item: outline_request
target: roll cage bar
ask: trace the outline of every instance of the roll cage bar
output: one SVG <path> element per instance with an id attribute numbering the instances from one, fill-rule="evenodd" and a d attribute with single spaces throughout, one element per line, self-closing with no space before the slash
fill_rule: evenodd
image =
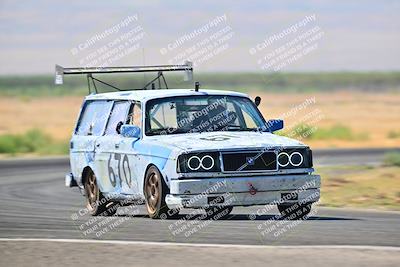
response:
<path id="1" fill-rule="evenodd" d="M 119 91 L 132 90 L 146 90 L 151 84 L 151 89 L 155 89 L 155 82 L 158 81 L 158 88 L 161 89 L 161 82 L 163 82 L 166 89 L 168 89 L 168 85 L 164 76 L 162 72 L 181 71 L 185 71 L 185 81 L 189 81 L 193 80 L 193 63 L 187 60 L 184 64 L 180 65 L 169 65 L 147 66 L 137 66 L 115 67 L 88 67 L 80 68 L 82 67 L 65 68 L 59 65 L 55 65 L 55 84 L 59 85 L 63 84 L 64 75 L 82 75 L 86 74 L 88 86 L 89 94 L 94 93 L 98 93 L 96 82 L 103 84 L 112 88 Z M 116 86 L 101 80 L 93 76 L 93 74 L 121 73 L 140 73 L 143 72 L 156 72 L 158 73 L 156 77 L 148 82 L 143 88 L 133 89 L 123 89 L 116 87 Z M 92 84 L 94 91 L 92 92 L 91 84 Z"/>

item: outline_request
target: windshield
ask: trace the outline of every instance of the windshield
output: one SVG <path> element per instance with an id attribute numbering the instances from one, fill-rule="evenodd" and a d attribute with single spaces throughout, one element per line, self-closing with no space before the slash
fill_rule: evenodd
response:
<path id="1" fill-rule="evenodd" d="M 255 131 L 264 126 L 264 120 L 258 110 L 250 99 L 244 97 L 226 96 L 184 96 L 182 97 L 174 97 L 151 100 L 146 104 L 146 135 L 172 134 L 198 132 L 227 131 Z"/>

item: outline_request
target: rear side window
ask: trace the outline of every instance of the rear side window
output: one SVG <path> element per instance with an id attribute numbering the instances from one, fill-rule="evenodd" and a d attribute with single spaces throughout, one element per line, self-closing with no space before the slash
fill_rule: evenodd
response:
<path id="1" fill-rule="evenodd" d="M 120 102 L 115 102 L 108 122 L 105 134 L 108 135 L 118 135 L 117 130 L 117 126 L 120 121 L 123 124 L 127 123 L 126 122 L 129 109 L 131 103 L 127 101 L 118 101 Z"/>
<path id="2" fill-rule="evenodd" d="M 77 135 L 87 135 L 100 136 L 103 132 L 109 116 L 113 101 L 87 101 L 81 114 L 80 118 L 76 132 Z"/>

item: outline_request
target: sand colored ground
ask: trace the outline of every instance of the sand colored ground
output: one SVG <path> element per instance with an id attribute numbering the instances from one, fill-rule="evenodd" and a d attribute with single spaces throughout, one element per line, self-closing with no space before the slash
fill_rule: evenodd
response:
<path id="1" fill-rule="evenodd" d="M 400 167 L 388 166 L 379 167 L 363 166 L 339 166 L 337 167 L 321 167 L 317 168 L 317 172 L 323 177 L 321 191 L 321 199 L 319 204 L 334 207 L 344 207 L 367 208 L 393 210 L 400 210 Z"/>
<path id="2" fill-rule="evenodd" d="M 82 97 L 33 98 L 31 99 L 6 97 L 0 97 L 0 134 L 17 133 L 23 133 L 32 128 L 38 128 L 43 130 L 56 139 L 61 140 L 69 138 L 70 136 L 82 102 Z"/>
<path id="3" fill-rule="evenodd" d="M 284 116 L 285 128 L 289 128 L 302 122 L 308 123 L 314 125 L 318 128 L 328 128 L 338 124 L 349 127 L 356 135 L 367 135 L 367 138 L 358 138 L 362 140 L 302 140 L 306 143 L 318 148 L 329 147 L 400 147 L 400 138 L 388 138 L 389 132 L 393 131 L 400 132 L 400 94 L 358 93 L 336 92 L 334 93 L 281 94 L 262 94 L 262 99 L 261 110 L 266 118 L 278 118 Z"/>
<path id="4" fill-rule="evenodd" d="M 358 93 L 334 92 L 336 93 L 314 93 L 262 94 L 262 103 L 260 107 L 266 118 L 278 118 L 284 115 L 285 125 L 287 129 L 307 118 L 306 123 L 313 122 L 317 128 L 326 128 L 338 124 L 347 126 L 356 134 L 368 135 L 368 138 L 353 140 L 302 140 L 308 144 L 316 148 L 331 147 L 400 147 L 400 138 L 388 138 L 388 132 L 393 131 L 400 132 L 400 94 Z M 72 97 L 32 98 L 0 97 L 0 134 L 13 133 L 23 133 L 32 128 L 40 128 L 58 140 L 65 140 L 69 138 L 82 102 L 82 97 Z"/>

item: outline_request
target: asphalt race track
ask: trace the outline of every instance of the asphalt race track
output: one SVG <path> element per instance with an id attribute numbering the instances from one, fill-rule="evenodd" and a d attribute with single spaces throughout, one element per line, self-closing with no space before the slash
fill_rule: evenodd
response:
<path id="1" fill-rule="evenodd" d="M 274 216 L 279 213 L 275 208 L 265 211 L 260 207 L 234 208 L 231 218 L 226 220 L 214 221 L 190 219 L 186 220 L 185 214 L 190 214 L 191 210 L 185 212 L 176 219 L 154 220 L 148 218 L 142 206 L 135 206 L 118 211 L 117 215 L 112 217 L 92 217 L 84 213 L 84 199 L 76 188 L 69 189 L 64 186 L 64 176 L 69 168 L 67 158 L 55 158 L 53 159 L 25 160 L 8 160 L 0 161 L 0 239 L 28 238 L 53 239 L 88 239 L 177 243 L 285 246 L 358 246 L 366 254 L 370 254 L 364 246 L 400 247 L 400 213 L 315 207 L 313 215 L 306 221 L 290 221 L 282 220 Z M 323 165 L 335 165 L 343 163 L 362 164 L 378 164 L 382 159 L 385 150 L 339 151 L 315 151 L 315 163 Z M 27 244 L 10 243 L 11 241 L 0 240 L 1 247 L 5 247 L 13 251 L 19 251 Z M 38 246 L 47 252 L 49 244 L 37 241 Z M 395 250 L 394 262 L 399 260 L 400 250 Z M 380 255 L 390 261 L 392 255 Z M 202 215 L 194 215 L 195 219 Z"/>

